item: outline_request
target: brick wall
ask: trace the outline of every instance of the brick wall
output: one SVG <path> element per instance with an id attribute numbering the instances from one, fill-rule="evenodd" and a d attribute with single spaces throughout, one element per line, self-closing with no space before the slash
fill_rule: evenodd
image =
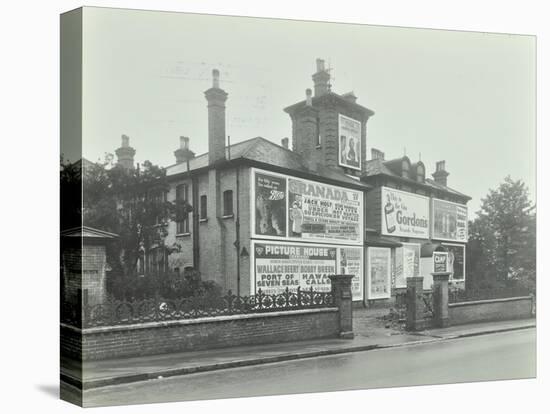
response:
<path id="1" fill-rule="evenodd" d="M 244 345 L 252 345 L 304 340 L 338 336 L 340 330 L 339 321 L 339 311 L 335 308 L 264 313 L 260 314 L 239 315 L 191 320 L 149 323 L 145 324 L 86 329 L 82 331 L 82 360 L 92 360 L 160 354 L 173 352 L 192 351 Z M 78 339 L 81 332 L 75 328 L 62 326 L 61 337 L 62 354 L 78 357 L 79 348 Z"/>
<path id="2" fill-rule="evenodd" d="M 449 321 L 451 325 L 456 325 L 488 321 L 519 319 L 532 317 L 532 297 L 518 297 L 513 298 L 486 300 L 449 304 Z"/>

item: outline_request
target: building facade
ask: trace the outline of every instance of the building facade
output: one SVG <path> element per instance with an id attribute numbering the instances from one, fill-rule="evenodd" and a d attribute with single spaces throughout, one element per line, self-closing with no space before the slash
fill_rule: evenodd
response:
<path id="1" fill-rule="evenodd" d="M 372 186 L 366 197 L 366 240 L 367 274 L 372 286 L 368 293 L 368 299 L 388 298 L 397 290 L 406 288 L 406 278 L 414 276 L 424 276 L 424 289 L 430 289 L 432 284 L 432 273 L 438 269 L 434 269 L 435 256 L 446 258 L 446 268 L 451 273 L 450 282 L 458 287 L 464 287 L 466 263 L 466 244 L 468 240 L 468 218 L 467 203 L 471 198 L 449 187 L 447 183 L 448 173 L 445 168 L 445 161 L 438 162 L 432 179 L 426 177 L 426 167 L 420 160 L 414 163 L 406 156 L 386 161 L 383 152 L 373 148 L 371 158 L 366 162 L 367 172 L 361 179 Z"/>
<path id="2" fill-rule="evenodd" d="M 254 294 L 260 289 L 267 293 L 282 293 L 286 288 L 330 291 L 329 275 L 337 273 L 353 274 L 353 300 L 362 302 L 389 298 L 407 277 L 422 273 L 421 252 L 424 245 L 442 242 L 462 248 L 467 239 L 467 228 L 460 227 L 460 240 L 457 234 L 457 219 L 446 218 L 454 207 L 462 214 L 469 197 L 447 187 L 444 163 L 439 164 L 433 180 L 425 179 L 425 166 L 421 161 L 412 165 L 408 157 L 386 162 L 381 151 L 373 150 L 374 157 L 367 161 L 367 123 L 375 112 L 357 103 L 355 93 L 337 94 L 331 90 L 330 75 L 322 59 L 317 59 L 312 89 L 306 89 L 305 99 L 283 109 L 290 117 L 291 138 L 282 138 L 280 146 L 259 136 L 231 145 L 227 142 L 225 111 L 229 96 L 220 86 L 219 71 L 213 70 L 212 87 L 204 92 L 208 111 L 208 153 L 195 156 L 189 137 L 180 137 L 180 146 L 174 152 L 176 163 L 165 169 L 170 185 L 167 200 L 192 207 L 178 212 L 175 220 L 166 224 L 168 234 L 164 243 L 170 251 L 147 252 L 149 268 L 157 266 L 172 270 L 199 269 L 204 280 L 213 280 L 224 289 L 240 295 Z M 125 138 L 117 154 L 122 165 L 133 163 L 134 152 Z M 464 252 L 453 255 L 457 261 L 465 261 Z"/>

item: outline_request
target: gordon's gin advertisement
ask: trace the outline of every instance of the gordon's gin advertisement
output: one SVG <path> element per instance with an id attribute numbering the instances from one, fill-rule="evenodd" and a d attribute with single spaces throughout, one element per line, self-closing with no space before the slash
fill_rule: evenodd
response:
<path id="1" fill-rule="evenodd" d="M 405 237 L 422 238 L 429 239 L 429 198 L 384 187 L 381 188 L 382 201 L 382 234 Z"/>

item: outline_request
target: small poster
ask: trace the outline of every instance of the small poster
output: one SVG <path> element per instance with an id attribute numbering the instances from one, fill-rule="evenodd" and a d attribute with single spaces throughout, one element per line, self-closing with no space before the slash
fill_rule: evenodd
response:
<path id="1" fill-rule="evenodd" d="M 465 279 L 465 246 L 456 244 L 443 244 L 448 250 L 448 268 L 451 273 L 450 280 L 461 281 Z"/>
<path id="2" fill-rule="evenodd" d="M 339 165 L 357 170 L 361 170 L 361 123 L 358 121 L 340 114 L 339 115 Z"/>
<path id="3" fill-rule="evenodd" d="M 339 261 L 340 263 L 339 274 L 349 274 L 353 275 L 352 284 L 351 288 L 352 292 L 353 300 L 363 300 L 363 249 L 355 247 L 343 247 L 339 249 Z"/>
<path id="4" fill-rule="evenodd" d="M 391 250 L 388 248 L 368 247 L 368 299 L 376 299 L 389 298 L 391 295 Z"/>
<path id="5" fill-rule="evenodd" d="M 433 254 L 434 266 L 434 273 L 441 273 L 448 272 L 447 268 L 448 260 L 448 256 L 446 252 L 434 252 Z"/>
<path id="6" fill-rule="evenodd" d="M 261 173 L 255 173 L 255 235 L 279 236 L 286 237 L 286 179 L 283 177 Z"/>
<path id="7" fill-rule="evenodd" d="M 403 243 L 402 247 L 396 249 L 396 255 L 395 260 L 396 264 L 395 287 L 400 288 L 406 287 L 406 278 L 419 276 L 420 272 L 420 244 L 413 244 Z"/>

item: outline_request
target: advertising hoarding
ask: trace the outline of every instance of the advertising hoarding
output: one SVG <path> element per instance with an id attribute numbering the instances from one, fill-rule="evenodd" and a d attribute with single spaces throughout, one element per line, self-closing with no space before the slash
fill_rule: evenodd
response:
<path id="1" fill-rule="evenodd" d="M 275 239 L 362 245 L 363 241 L 363 192 L 275 173 L 252 169 L 251 184 L 252 237 Z"/>
<path id="2" fill-rule="evenodd" d="M 454 244 L 446 243 L 442 243 L 448 250 L 448 268 L 451 273 L 450 278 L 451 281 L 461 281 L 465 279 L 465 245 Z"/>
<path id="3" fill-rule="evenodd" d="M 392 189 L 385 187 L 381 187 L 381 201 L 382 217 L 381 222 L 383 235 L 420 238 L 429 239 L 429 198 L 422 196 Z"/>
<path id="4" fill-rule="evenodd" d="M 402 247 L 396 248 L 395 259 L 395 288 L 402 288 L 406 287 L 406 279 L 410 277 L 419 276 L 420 274 L 420 244 L 415 244 L 403 243 Z"/>
<path id="5" fill-rule="evenodd" d="M 432 204 L 432 239 L 464 242 L 468 242 L 468 212 L 467 207 L 468 206 L 437 199 L 433 199 Z"/>
<path id="6" fill-rule="evenodd" d="M 367 294 L 367 299 L 374 299 L 391 298 L 391 248 L 369 247 L 367 250 L 368 259 L 367 274 L 368 287 Z"/>
<path id="7" fill-rule="evenodd" d="M 353 300 L 363 300 L 363 259 L 362 248 L 321 245 L 251 241 L 252 258 L 251 281 L 251 294 L 255 294 L 259 288 L 266 294 L 279 294 L 284 292 L 287 287 L 294 292 L 298 287 L 307 290 L 312 288 L 316 291 L 325 292 L 331 292 L 330 275 L 339 274 L 352 274 L 352 294 Z"/>
<path id="8" fill-rule="evenodd" d="M 339 114 L 338 123 L 338 134 L 339 138 L 338 143 L 339 165 L 345 167 L 357 170 L 361 170 L 361 123 L 354 119 Z"/>

